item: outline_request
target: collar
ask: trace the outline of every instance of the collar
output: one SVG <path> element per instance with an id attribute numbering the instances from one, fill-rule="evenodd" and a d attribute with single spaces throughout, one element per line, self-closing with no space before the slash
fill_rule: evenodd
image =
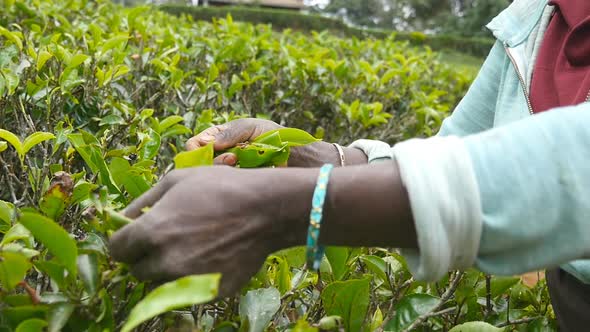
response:
<path id="1" fill-rule="evenodd" d="M 586 0 L 552 0 L 548 3 L 557 7 L 564 19 L 570 30 L 575 28 L 585 21 L 587 21 L 587 19 L 590 15 L 590 1 Z"/>
<path id="2" fill-rule="evenodd" d="M 538 23 L 542 16 L 544 10 L 548 3 L 548 0 L 515 0 L 511 5 L 497 16 L 486 26 L 500 42 L 507 44 L 510 47 L 514 47 L 524 42 Z"/>

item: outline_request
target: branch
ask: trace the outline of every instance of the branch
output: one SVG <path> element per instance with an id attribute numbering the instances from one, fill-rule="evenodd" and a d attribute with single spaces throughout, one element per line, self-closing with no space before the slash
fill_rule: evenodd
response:
<path id="1" fill-rule="evenodd" d="M 32 303 L 35 304 L 35 305 L 40 303 L 41 301 L 40 297 L 39 296 L 35 289 L 32 288 L 27 282 L 23 280 L 17 284 L 25 289 L 31 299 Z"/>
<path id="2" fill-rule="evenodd" d="M 427 317 L 427 318 L 444 315 L 445 314 L 450 313 L 458 309 L 456 308 L 458 307 L 450 307 L 437 312 L 433 312 L 426 315 Z"/>
<path id="3" fill-rule="evenodd" d="M 492 311 L 493 309 L 491 301 L 491 275 L 487 275 L 487 273 L 485 277 L 486 283 L 486 306 L 485 317 L 487 318 Z"/>
<path id="4" fill-rule="evenodd" d="M 542 318 L 542 316 L 537 316 L 535 317 L 529 317 L 511 321 L 505 322 L 502 323 L 497 325 L 497 327 L 504 327 L 510 325 L 515 325 L 527 323 L 531 322 L 540 318 Z"/>
<path id="5" fill-rule="evenodd" d="M 411 277 L 411 278 L 407 280 L 398 287 L 393 294 L 389 307 L 387 311 L 387 316 L 385 317 L 390 317 L 393 315 L 394 311 L 395 303 L 397 303 L 402 292 L 404 290 L 411 285 L 414 281 L 413 277 Z"/>
<path id="6" fill-rule="evenodd" d="M 419 326 L 423 324 L 429 317 L 435 316 L 442 313 L 447 313 L 446 309 L 439 312 L 444 305 L 454 294 L 464 274 L 464 272 L 457 271 L 449 286 L 445 292 L 442 296 L 441 299 L 437 305 L 427 312 L 421 315 L 409 326 L 402 331 L 407 332 L 414 330 Z M 450 312 L 451 310 L 447 311 Z"/>
<path id="7" fill-rule="evenodd" d="M 15 190 L 12 184 L 12 181 L 10 181 L 9 177 L 11 173 L 6 163 L 3 158 L 0 157 L 0 163 L 2 163 L 2 165 L 6 173 L 6 182 L 7 182 L 10 193 L 13 200 L 13 204 L 17 205 L 18 201 L 16 195 Z"/>

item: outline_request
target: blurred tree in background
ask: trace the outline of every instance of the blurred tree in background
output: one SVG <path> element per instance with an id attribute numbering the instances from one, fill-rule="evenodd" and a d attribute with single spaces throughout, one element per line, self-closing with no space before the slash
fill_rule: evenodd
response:
<path id="1" fill-rule="evenodd" d="M 496 15 L 509 4 L 510 0 L 332 0 L 326 5 L 315 5 L 313 10 L 342 18 L 351 24 L 373 28 L 390 29 L 408 31 L 423 31 L 427 32 L 456 34 L 466 36 L 486 36 L 490 34 L 483 27 Z"/>

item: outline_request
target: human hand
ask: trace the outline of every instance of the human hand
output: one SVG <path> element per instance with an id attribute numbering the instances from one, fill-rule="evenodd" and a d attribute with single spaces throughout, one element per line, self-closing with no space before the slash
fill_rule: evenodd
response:
<path id="1" fill-rule="evenodd" d="M 190 151 L 208 144 L 214 141 L 214 147 L 215 151 L 222 151 L 234 147 L 239 144 L 251 141 L 266 132 L 284 127 L 274 122 L 267 120 L 251 118 L 245 118 L 232 121 L 226 124 L 210 127 L 187 141 L 186 145 L 186 149 Z M 312 144 L 292 148 L 290 157 L 288 161 L 288 166 L 297 167 L 318 167 L 326 163 L 330 163 L 336 165 L 340 165 L 340 157 L 339 152 L 333 144 L 325 142 L 317 142 Z M 343 148 L 347 165 L 367 164 L 367 157 L 361 150 L 350 148 Z M 234 153 L 224 153 L 214 158 L 214 164 L 221 165 L 235 166 L 239 160 Z"/>
<path id="2" fill-rule="evenodd" d="M 222 151 L 234 147 L 239 144 L 251 141 L 266 132 L 277 129 L 282 128 L 278 123 L 267 120 L 252 118 L 233 120 L 225 124 L 211 127 L 188 140 L 186 144 L 186 149 L 190 151 L 208 144 L 214 141 L 214 151 Z M 232 153 L 224 153 L 214 158 L 214 164 L 221 165 L 235 166 L 238 160 L 236 155 Z"/>
<path id="3" fill-rule="evenodd" d="M 280 249 L 304 244 L 306 217 L 309 212 L 316 171 L 309 169 L 291 169 L 287 175 L 286 170 L 272 169 L 245 170 L 228 167 L 203 167 L 205 168 L 174 170 L 152 189 L 130 204 L 123 213 L 135 221 L 115 233 L 110 242 L 112 256 L 117 260 L 129 264 L 131 271 L 138 279 L 154 281 L 158 283 L 173 280 L 186 275 L 213 273 L 222 273 L 220 296 L 233 295 L 258 271 L 269 254 Z M 144 208 L 151 208 L 143 214 Z"/>

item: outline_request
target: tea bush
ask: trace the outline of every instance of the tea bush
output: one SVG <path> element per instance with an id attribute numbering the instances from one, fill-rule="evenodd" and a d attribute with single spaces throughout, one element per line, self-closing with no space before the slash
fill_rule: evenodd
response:
<path id="1" fill-rule="evenodd" d="M 125 267 L 110 259 L 106 242 L 122 219 L 115 213 L 155 184 L 173 165 L 173 159 L 189 136 L 210 126 L 244 116 L 270 118 L 285 125 L 302 128 L 320 138 L 347 143 L 357 138 L 377 138 L 393 143 L 403 138 L 431 135 L 462 96 L 472 78 L 438 62 L 433 52 L 390 39 L 342 39 L 326 33 L 273 32 L 269 26 L 237 23 L 228 18 L 210 23 L 194 22 L 188 16 L 176 17 L 149 7 L 123 8 L 102 0 L 2 0 L 0 15 L 0 178 L 0 329 L 4 331 L 126 331 L 139 324 L 138 331 L 171 330 L 235 331 L 288 330 L 294 331 L 339 330 L 447 330 L 461 323 L 477 320 L 518 329 L 549 329 L 554 319 L 543 282 L 529 289 L 516 278 L 489 278 L 474 270 L 450 273 L 446 279 L 432 285 L 413 281 L 402 258 L 393 249 L 329 248 L 319 275 L 305 270 L 301 247 L 273 254 L 241 294 L 210 304 L 219 276 L 213 275 L 189 277 L 156 289 L 131 277 Z M 462 327 L 462 331 L 481 328 L 481 322 Z"/>

